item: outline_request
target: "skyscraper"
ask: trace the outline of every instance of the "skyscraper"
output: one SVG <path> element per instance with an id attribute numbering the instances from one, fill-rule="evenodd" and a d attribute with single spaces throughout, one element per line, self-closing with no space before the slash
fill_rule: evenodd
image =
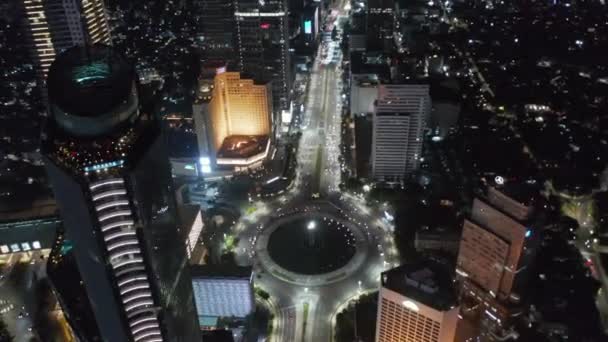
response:
<path id="1" fill-rule="evenodd" d="M 276 114 L 290 109 L 290 94 L 292 82 L 289 51 L 288 14 L 286 0 L 269 0 L 265 1 L 253 0 L 235 0 L 235 14 L 236 22 L 238 55 L 241 72 L 259 82 L 272 82 L 273 108 Z M 275 120 L 275 124 L 279 124 L 279 120 Z"/>
<path id="2" fill-rule="evenodd" d="M 458 308 L 456 304 L 456 296 L 452 285 L 451 274 L 448 268 L 434 260 L 428 259 L 415 262 L 410 262 L 394 269 L 381 273 L 381 288 L 379 293 L 376 336 L 375 342 L 453 342 L 456 331 L 458 319 Z"/>
<path id="3" fill-rule="evenodd" d="M 470 279 L 487 291 L 504 301 L 511 295 L 515 276 L 518 272 L 518 267 L 526 238 L 527 230 L 525 226 L 508 215 L 478 199 L 474 199 L 471 219 L 466 219 L 464 223 L 457 264 L 460 275 Z"/>
<path id="4" fill-rule="evenodd" d="M 74 47 L 59 55 L 50 68 L 48 79 L 49 103 L 49 123 L 44 133 L 42 149 L 47 170 L 65 227 L 65 238 L 72 242 L 75 262 L 98 329 L 104 341 L 200 341 L 189 272 L 182 232 L 177 224 L 176 206 L 166 148 L 163 144 L 158 123 L 150 114 L 140 112 L 138 100 L 135 70 L 107 46 L 97 45 L 91 47 Z"/>
<path id="5" fill-rule="evenodd" d="M 500 341 L 510 333 L 510 319 L 521 312 L 519 300 L 525 287 L 526 270 L 534 253 L 534 231 L 526 225 L 532 211 L 532 206 L 517 201 L 495 188 L 490 188 L 486 200 L 475 198 L 470 218 L 464 221 L 456 269 L 463 317 L 481 341 Z"/>
<path id="6" fill-rule="evenodd" d="M 38 75 L 43 80 L 46 76 L 50 66 L 57 54 L 75 45 L 83 45 L 87 42 L 91 44 L 97 43 L 110 44 L 110 33 L 103 0 L 20 0 L 24 13 L 24 25 L 30 39 L 28 43 Z"/>
<path id="7" fill-rule="evenodd" d="M 401 84 L 397 85 L 379 85 L 378 90 L 378 97 L 373 117 L 373 130 L 371 159 L 372 177 L 379 181 L 401 181 L 405 175 L 413 171 L 418 167 L 422 149 L 422 142 L 427 120 L 430 113 L 431 102 L 428 85 L 420 85 Z"/>
<path id="8" fill-rule="evenodd" d="M 234 39 L 235 27 L 234 5 L 233 1 L 219 0 L 200 0 L 195 2 L 197 9 L 198 30 L 197 32 L 202 48 L 202 57 L 207 60 L 215 60 L 220 59 L 231 63 L 236 61 L 234 54 L 235 52 L 235 37 Z"/>
<path id="9" fill-rule="evenodd" d="M 367 5 L 367 15 L 366 20 L 367 28 L 367 50 L 381 50 L 387 52 L 391 52 L 394 45 L 393 30 L 394 32 L 394 14 L 395 0 L 368 0 Z"/>

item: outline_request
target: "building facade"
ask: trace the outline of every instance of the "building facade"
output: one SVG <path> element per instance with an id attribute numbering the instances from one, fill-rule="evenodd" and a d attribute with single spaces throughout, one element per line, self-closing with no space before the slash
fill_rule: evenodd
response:
<path id="1" fill-rule="evenodd" d="M 523 251 L 527 230 L 525 226 L 504 213 L 479 199 L 475 199 L 470 219 L 465 220 L 460 246 L 460 251 L 458 256 L 457 267 L 460 275 L 466 274 L 466 277 L 475 282 L 485 290 L 493 294 L 502 300 L 508 299 L 511 294 L 516 274 L 518 273 L 520 258 Z"/>
<path id="2" fill-rule="evenodd" d="M 403 180 L 405 176 L 418 168 L 422 149 L 424 131 L 430 112 L 431 102 L 428 85 L 418 85 L 400 84 L 398 85 L 379 85 L 378 90 L 378 97 L 373 118 L 373 129 L 371 158 L 372 176 L 377 181 L 397 182 Z"/>
<path id="3" fill-rule="evenodd" d="M 450 274 L 444 267 L 430 260 L 426 260 L 422 262 L 409 263 L 383 273 L 381 277 L 382 286 L 379 292 L 378 310 L 376 325 L 376 342 L 454 342 L 458 320 L 458 308 L 456 304 L 456 297 L 452 287 Z"/>
<path id="4" fill-rule="evenodd" d="M 275 124 L 280 124 L 279 112 L 290 110 L 291 89 L 293 84 L 289 51 L 288 13 L 286 0 L 269 0 L 265 1 L 253 0 L 235 0 L 236 36 L 240 71 L 257 82 L 267 83 L 272 82 L 273 109 L 275 113 Z"/>
<path id="5" fill-rule="evenodd" d="M 98 43 L 111 44 L 110 32 L 103 0 L 20 0 L 24 13 L 24 25 L 30 38 L 28 44 L 36 69 L 38 76 L 42 79 L 46 78 L 50 66 L 56 56 L 64 50 L 76 45 L 81 45 Z"/>
<path id="6" fill-rule="evenodd" d="M 367 35 L 367 50 L 381 50 L 386 52 L 390 52 L 393 50 L 394 42 L 393 34 L 395 17 L 394 19 L 395 0 L 367 0 L 367 7 L 366 27 Z"/>
<path id="7" fill-rule="evenodd" d="M 234 59 L 235 50 L 235 26 L 234 5 L 233 1 L 219 0 L 201 0 L 194 3 L 197 5 L 197 13 L 196 17 L 198 25 L 197 30 L 198 39 L 202 50 L 202 55 L 205 60 L 224 60 L 231 64 L 237 61 Z"/>
<path id="8" fill-rule="evenodd" d="M 195 126 L 197 130 L 201 155 L 201 162 L 208 163 L 212 169 L 223 165 L 227 167 L 242 168 L 250 167 L 263 161 L 267 155 L 270 148 L 271 138 L 273 130 L 271 90 L 269 84 L 256 84 L 252 79 L 242 79 L 238 72 L 222 72 L 215 76 L 212 83 L 203 79 L 200 83 L 200 104 L 195 110 Z"/>
<path id="9" fill-rule="evenodd" d="M 160 134 L 160 124 L 149 114 L 140 112 L 134 70 L 122 57 L 103 44 L 90 47 L 74 47 L 60 54 L 50 68 L 48 79 L 49 113 L 50 120 L 43 136 L 42 150 L 46 167 L 64 225 L 66 239 L 72 242 L 75 262 L 98 329 L 104 341 L 191 341 L 200 340 L 194 305 L 191 281 L 183 238 L 185 234 L 177 221 L 176 206 L 167 152 Z"/>
<path id="10" fill-rule="evenodd" d="M 255 308 L 255 300 L 253 290 L 253 275 L 251 267 L 204 265 L 196 265 L 192 267 L 192 281 L 194 289 L 197 310 L 200 324 L 203 325 L 208 321 L 214 321 L 218 318 L 225 317 L 244 318 L 251 314 Z"/>
<path id="11" fill-rule="evenodd" d="M 470 326 L 471 337 L 477 336 L 480 341 L 502 341 L 513 333 L 511 319 L 522 312 L 520 298 L 525 288 L 526 271 L 533 257 L 535 249 L 535 239 L 533 229 L 529 227 L 530 222 L 522 219 L 529 219 L 533 208 L 523 203 L 519 203 L 505 193 L 490 187 L 484 200 L 476 198 L 469 218 L 465 220 L 458 254 L 456 271 L 462 309 L 461 313 L 465 323 Z"/>

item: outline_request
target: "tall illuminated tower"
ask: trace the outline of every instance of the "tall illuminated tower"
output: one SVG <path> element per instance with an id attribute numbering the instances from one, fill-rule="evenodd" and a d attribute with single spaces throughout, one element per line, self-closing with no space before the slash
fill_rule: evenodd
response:
<path id="1" fill-rule="evenodd" d="M 57 56 L 48 74 L 49 122 L 43 137 L 43 152 L 47 170 L 64 224 L 66 237 L 73 243 L 73 253 L 96 325 L 104 341 L 121 342 L 200 341 L 186 254 L 181 232 L 177 224 L 176 206 L 166 148 L 161 141 L 159 125 L 151 115 L 139 111 L 135 70 L 107 46 L 95 45 L 89 48 L 74 47 Z"/>
<path id="2" fill-rule="evenodd" d="M 110 31 L 106 16 L 103 0 L 20 0 L 24 14 L 24 24 L 30 38 L 29 47 L 39 77 L 44 79 L 55 56 L 64 50 L 76 45 L 83 45 L 87 42 L 92 44 L 97 43 L 110 44 Z"/>
<path id="3" fill-rule="evenodd" d="M 290 67 L 288 22 L 288 13 L 286 0 L 268 0 L 264 1 L 254 0 L 234 0 L 239 64 L 242 72 L 260 82 L 272 82 L 273 108 L 276 112 L 289 110 L 292 79 Z"/>

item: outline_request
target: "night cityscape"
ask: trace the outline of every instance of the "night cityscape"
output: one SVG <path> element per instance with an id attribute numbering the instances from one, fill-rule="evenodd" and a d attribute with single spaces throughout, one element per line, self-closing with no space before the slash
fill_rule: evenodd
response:
<path id="1" fill-rule="evenodd" d="M 4 0 L 0 6 L 0 342 L 607 342 L 608 333 L 608 4 L 604 0 Z"/>

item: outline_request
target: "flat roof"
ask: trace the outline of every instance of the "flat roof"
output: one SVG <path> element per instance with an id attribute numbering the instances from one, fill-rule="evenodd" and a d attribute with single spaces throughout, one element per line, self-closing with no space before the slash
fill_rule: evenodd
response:
<path id="1" fill-rule="evenodd" d="M 54 198 L 43 198 L 34 200 L 28 207 L 22 209 L 14 210 L 0 211 L 0 223 L 8 223 L 33 220 L 44 218 L 58 218 L 58 211 L 57 204 Z"/>
<path id="2" fill-rule="evenodd" d="M 70 115 L 89 117 L 95 117 L 109 113 L 126 101 L 131 95 L 136 75 L 134 68 L 118 53 L 110 47 L 100 44 L 96 44 L 88 47 L 76 46 L 68 49 L 57 56 L 50 68 L 47 80 L 49 97 L 51 103 L 57 106 Z"/>
<path id="3" fill-rule="evenodd" d="M 536 198 L 540 193 L 540 189 L 537 185 L 533 185 L 522 182 L 508 181 L 501 185 L 496 185 L 492 186 L 495 190 L 518 202 L 523 205 L 527 206 L 531 206 Z"/>
<path id="4" fill-rule="evenodd" d="M 452 273 L 453 265 L 435 258 L 426 258 L 404 264 L 398 267 L 382 273 L 381 280 L 383 287 L 393 291 L 440 311 L 446 311 L 451 309 L 457 304 L 456 299 L 456 295 L 452 280 Z"/>
<path id="5" fill-rule="evenodd" d="M 236 135 L 232 135 L 225 138 L 217 154 L 217 158 L 247 158 L 256 155 L 265 151 L 269 136 L 265 135 L 258 136 Z"/>
<path id="6" fill-rule="evenodd" d="M 191 274 L 193 278 L 244 278 L 249 279 L 251 276 L 254 267 L 248 266 L 240 266 L 224 264 L 207 264 L 205 265 L 192 265 L 190 269 L 191 269 Z"/>

